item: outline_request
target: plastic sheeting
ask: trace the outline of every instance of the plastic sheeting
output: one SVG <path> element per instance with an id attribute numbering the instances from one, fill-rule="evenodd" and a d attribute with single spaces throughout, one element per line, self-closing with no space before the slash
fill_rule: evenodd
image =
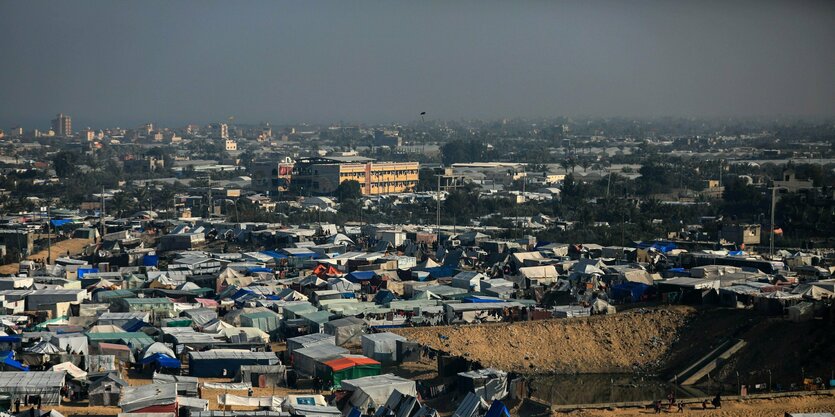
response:
<path id="1" fill-rule="evenodd" d="M 342 381 L 342 389 L 351 392 L 346 411 L 350 411 L 350 407 L 355 407 L 361 410 L 365 410 L 371 407 L 376 408 L 385 404 L 392 393 L 396 390 L 403 394 L 417 397 L 416 382 L 399 377 L 392 374 L 386 374 L 384 375 L 374 376 Z"/>
<path id="2" fill-rule="evenodd" d="M 56 372 L 46 371 L 44 372 L 0 372 L 0 392 L 8 394 L 14 397 L 21 397 L 24 395 L 41 395 L 43 405 L 60 405 L 60 389 L 63 387 L 66 374 L 65 372 Z"/>
<path id="3" fill-rule="evenodd" d="M 234 383 L 218 383 L 204 382 L 203 385 L 205 388 L 212 389 L 218 389 L 235 391 L 246 390 L 252 388 L 252 384 L 248 382 Z"/>
<path id="4" fill-rule="evenodd" d="M 325 333 L 335 337 L 335 344 L 339 346 L 343 346 L 350 343 L 359 343 L 367 328 L 367 325 L 364 320 L 354 317 L 346 317 L 344 318 L 335 320 L 325 323 L 324 328 Z"/>
<path id="5" fill-rule="evenodd" d="M 405 341 L 405 337 L 392 333 L 378 333 L 376 334 L 367 334 L 362 336 L 362 351 L 364 355 L 385 364 L 394 363 L 397 359 L 396 355 L 397 349 L 396 344 L 398 340 Z"/>
<path id="6" fill-rule="evenodd" d="M 284 400 L 283 398 L 278 396 L 256 397 L 251 397 L 239 396 L 231 394 L 217 395 L 217 401 L 220 406 L 238 406 L 261 407 L 268 407 L 274 411 L 280 411 Z"/>

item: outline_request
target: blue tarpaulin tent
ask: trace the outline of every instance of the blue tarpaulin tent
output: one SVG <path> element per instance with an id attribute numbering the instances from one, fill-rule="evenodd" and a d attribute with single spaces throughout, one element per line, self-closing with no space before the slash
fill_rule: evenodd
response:
<path id="1" fill-rule="evenodd" d="M 79 268 L 77 271 L 77 275 L 78 279 L 82 279 L 86 274 L 93 273 L 98 273 L 100 269 L 96 268 Z"/>
<path id="2" fill-rule="evenodd" d="M 645 295 L 651 295 L 655 293 L 655 288 L 646 284 L 634 282 L 626 282 L 612 287 L 612 297 L 616 300 L 624 300 L 628 299 L 632 302 L 640 301 Z"/>
<path id="3" fill-rule="evenodd" d="M 159 256 L 157 255 L 145 255 L 142 260 L 142 265 L 145 266 L 157 266 L 159 263 Z"/>
<path id="4" fill-rule="evenodd" d="M 68 219 L 52 219 L 51 222 L 52 227 L 59 227 L 64 226 L 68 224 L 72 224 L 73 222 L 72 220 Z"/>
<path id="5" fill-rule="evenodd" d="M 161 353 L 156 353 L 141 360 L 140 363 L 144 365 L 153 363 L 157 364 L 161 368 L 181 368 L 181 365 L 180 361 L 165 354 Z"/>
<path id="6" fill-rule="evenodd" d="M 268 250 L 266 251 L 261 251 L 261 253 L 269 256 L 276 259 L 284 259 L 288 258 L 288 256 L 284 254 L 279 253 L 275 251 Z"/>
<path id="7" fill-rule="evenodd" d="M 247 273 L 251 274 L 254 273 L 264 272 L 268 273 L 272 273 L 273 271 L 272 269 L 263 267 L 253 267 L 247 269 Z"/>
<path id="8" fill-rule="evenodd" d="M 121 327 L 127 332 L 139 332 L 141 328 L 148 327 L 153 327 L 147 323 L 142 320 L 134 318 L 127 321 Z"/>
<path id="9" fill-rule="evenodd" d="M 504 300 L 487 297 L 472 296 L 469 296 L 462 298 L 461 302 L 468 303 L 498 303 L 506 301 Z"/>
<path id="10" fill-rule="evenodd" d="M 505 405 L 499 400 L 495 400 L 491 405 L 485 416 L 486 417 L 511 417 L 509 411 Z"/>
<path id="11" fill-rule="evenodd" d="M 13 369 L 19 371 L 29 371 L 29 367 L 14 359 L 14 352 L 10 351 L 6 351 L 4 352 L 0 352 L 0 365 L 6 370 Z"/>
<path id="12" fill-rule="evenodd" d="M 351 282 L 355 283 L 359 283 L 365 281 L 369 281 L 373 279 L 376 275 L 376 273 L 372 271 L 355 271 L 348 274 L 346 278 Z"/>
<path id="13" fill-rule="evenodd" d="M 440 266 L 438 267 L 426 268 L 425 271 L 429 273 L 431 277 L 436 279 L 440 278 L 451 277 L 455 274 L 455 270 L 450 266 Z"/>

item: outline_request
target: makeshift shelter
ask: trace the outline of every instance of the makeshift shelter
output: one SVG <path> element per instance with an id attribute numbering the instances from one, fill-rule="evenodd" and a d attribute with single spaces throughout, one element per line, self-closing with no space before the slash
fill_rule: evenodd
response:
<path id="1" fill-rule="evenodd" d="M 240 370 L 241 365 L 275 365 L 279 364 L 278 356 L 271 352 L 254 352 L 241 350 L 223 349 L 217 349 L 203 352 L 189 352 L 189 371 L 191 376 L 202 377 L 219 377 L 224 376 L 224 369 L 228 377 L 234 375 Z"/>
<path id="2" fill-rule="evenodd" d="M 118 403 L 124 413 L 178 413 L 177 400 L 177 393 L 176 384 L 171 383 L 163 384 L 155 384 L 150 384 L 123 388 L 122 393 L 122 400 Z"/>
<path id="3" fill-rule="evenodd" d="M 362 319 L 355 317 L 347 317 L 339 319 L 332 320 L 324 324 L 324 331 L 326 334 L 334 336 L 336 345 L 341 346 L 354 343 L 359 343 L 367 328 L 366 322 Z"/>
<path id="4" fill-rule="evenodd" d="M 71 362 L 64 362 L 59 364 L 52 366 L 51 371 L 56 372 L 64 372 L 76 379 L 85 379 L 88 373 L 86 372 Z"/>
<path id="5" fill-rule="evenodd" d="M 244 383 L 249 382 L 254 387 L 274 387 L 280 385 L 284 385 L 286 381 L 286 367 L 283 365 L 242 365 L 236 379 Z"/>
<path id="6" fill-rule="evenodd" d="M 342 380 L 351 379 L 355 379 L 370 376 L 381 375 L 381 363 L 372 359 L 361 355 L 343 355 L 343 357 L 324 362 L 324 365 L 328 368 L 325 377 L 325 381 L 329 381 L 334 389 L 340 389 Z"/>
<path id="7" fill-rule="evenodd" d="M 267 333 L 260 329 L 253 327 L 231 327 L 229 328 L 221 329 L 216 333 L 228 339 L 232 343 L 252 343 L 250 342 L 265 344 L 269 343 L 271 337 Z"/>
<path id="8" fill-rule="evenodd" d="M 343 390 L 350 392 L 348 403 L 343 411 L 346 414 L 354 407 L 360 410 L 367 410 L 369 407 L 376 408 L 386 404 L 387 400 L 395 390 L 403 394 L 417 397 L 416 382 L 396 376 L 392 374 L 379 375 L 347 380 L 343 380 L 341 384 Z"/>
<path id="9" fill-rule="evenodd" d="M 177 385 L 177 391 L 179 395 L 195 397 L 198 395 L 198 388 L 199 380 L 195 377 L 158 373 L 154 373 L 152 377 L 153 382 L 157 384 L 176 383 Z"/>
<path id="10" fill-rule="evenodd" d="M 88 389 L 89 395 L 89 405 L 94 406 L 114 406 L 118 405 L 122 389 L 129 384 L 123 380 L 115 373 L 108 373 L 90 382 Z"/>
<path id="11" fill-rule="evenodd" d="M 180 361 L 172 357 L 162 353 L 155 353 L 151 355 L 140 360 L 140 364 L 145 365 L 151 365 L 157 369 L 179 369 L 181 365 Z"/>
<path id="12" fill-rule="evenodd" d="M 300 374 L 312 377 L 315 376 L 324 376 L 327 372 L 324 363 L 330 360 L 338 358 L 350 352 L 346 349 L 333 345 L 326 344 L 318 345 L 294 350 L 292 354 L 292 360 L 293 368 Z"/>
<path id="13" fill-rule="evenodd" d="M 392 333 L 376 333 L 363 335 L 361 340 L 363 354 L 368 357 L 376 360 L 384 364 L 389 364 L 397 362 L 397 340 L 406 341 L 405 337 Z"/>
<path id="14" fill-rule="evenodd" d="M 131 349 L 126 345 L 101 342 L 94 344 L 94 350 L 103 355 L 112 355 L 122 363 L 133 363 L 134 359 Z"/>
<path id="15" fill-rule="evenodd" d="M 503 371 L 491 368 L 480 369 L 480 370 L 458 373 L 457 382 L 458 391 L 462 396 L 469 392 L 473 392 L 481 398 L 486 401 L 498 400 L 504 398 L 508 392 L 508 374 Z"/>
<path id="16" fill-rule="evenodd" d="M 270 310 L 243 314 L 240 317 L 241 327 L 255 327 L 267 333 L 275 332 L 279 328 L 281 319 L 279 315 L 271 311 Z"/>
<path id="17" fill-rule="evenodd" d="M 287 339 L 287 351 L 288 355 L 292 355 L 293 352 L 298 349 L 320 345 L 335 345 L 335 336 L 317 333 L 318 334 L 312 334 L 295 337 Z"/>
<path id="18" fill-rule="evenodd" d="M 70 353 L 89 355 L 88 339 L 83 333 L 72 333 L 68 334 L 57 334 L 51 339 L 51 343 L 57 346 L 61 350 Z"/>
<path id="19" fill-rule="evenodd" d="M 42 400 L 42 405 L 60 405 L 61 397 L 60 392 L 65 383 L 66 372 L 59 372 L 46 371 L 44 372 L 0 372 L 0 392 L 9 395 L 13 398 L 21 398 L 25 395 L 40 395 Z"/>
<path id="20" fill-rule="evenodd" d="M 144 359 L 151 356 L 155 354 L 164 354 L 170 357 L 177 357 L 174 351 L 163 343 L 159 342 L 155 342 L 152 344 L 147 346 L 143 349 L 139 359 Z"/>

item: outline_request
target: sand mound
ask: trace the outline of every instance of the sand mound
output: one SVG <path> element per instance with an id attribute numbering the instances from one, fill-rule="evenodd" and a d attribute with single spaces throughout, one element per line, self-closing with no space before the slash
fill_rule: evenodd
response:
<path id="1" fill-rule="evenodd" d="M 394 331 L 410 339 L 456 356 L 462 356 L 486 366 L 522 373 L 595 373 L 628 372 L 639 370 L 658 370 L 677 338 L 678 333 L 695 313 L 692 308 L 676 306 L 628 312 L 614 315 L 571 319 L 559 319 L 508 324 L 507 323 L 469 326 L 454 326 L 398 329 Z"/>

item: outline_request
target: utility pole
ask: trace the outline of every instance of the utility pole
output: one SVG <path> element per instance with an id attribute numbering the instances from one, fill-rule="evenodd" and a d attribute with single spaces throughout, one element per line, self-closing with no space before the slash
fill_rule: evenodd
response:
<path id="1" fill-rule="evenodd" d="M 47 265 L 51 263 L 51 218 L 49 209 L 49 205 L 47 205 L 46 209 L 48 222 L 47 224 L 48 230 L 47 228 L 48 234 L 47 232 L 48 244 L 48 250 Z"/>
<path id="2" fill-rule="evenodd" d="M 777 188 L 774 184 L 772 187 L 771 205 L 770 238 L 770 242 L 769 246 L 770 250 L 770 257 L 773 261 L 774 252 L 775 222 L 776 197 L 776 190 Z"/>
<path id="3" fill-rule="evenodd" d="M 437 193 L 436 197 L 437 201 L 436 221 L 437 231 L 437 242 L 438 248 L 440 248 L 441 240 L 440 216 L 441 204 L 440 196 L 441 196 L 440 192 L 441 188 L 441 174 L 437 175 L 438 180 L 437 187 Z"/>
<path id="4" fill-rule="evenodd" d="M 101 200 L 100 223 L 102 239 L 102 241 L 105 234 L 106 234 L 106 230 L 105 221 L 104 219 L 106 214 L 105 200 L 104 191 L 104 186 L 102 186 Z"/>

